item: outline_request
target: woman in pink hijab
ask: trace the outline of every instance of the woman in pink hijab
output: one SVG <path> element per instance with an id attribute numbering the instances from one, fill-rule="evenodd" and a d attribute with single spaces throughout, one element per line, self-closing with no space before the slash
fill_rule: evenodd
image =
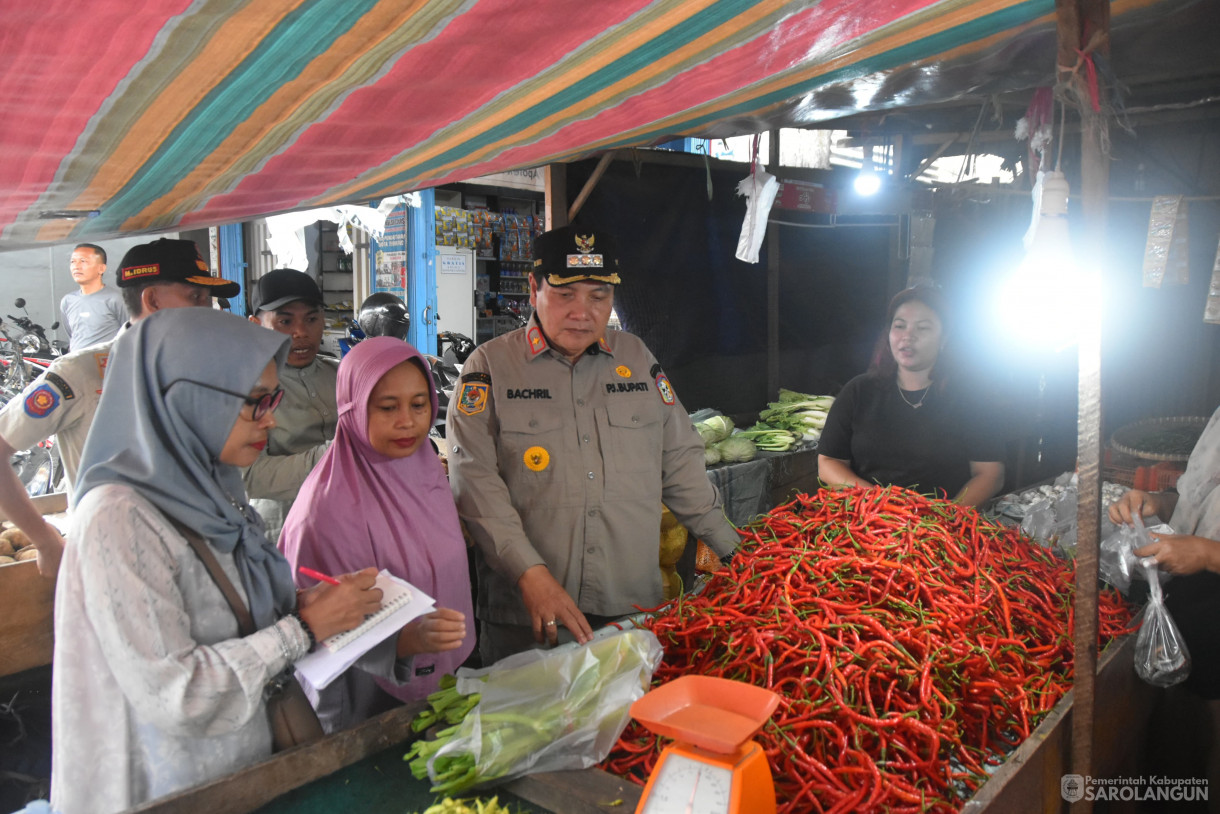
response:
<path id="1" fill-rule="evenodd" d="M 414 347 L 394 337 L 373 337 L 359 343 L 341 361 L 337 384 L 338 424 L 334 442 L 306 480 L 286 520 L 279 544 L 292 567 L 299 588 L 314 582 L 296 572 L 301 566 L 336 575 L 374 566 L 408 581 L 435 599 L 437 610 L 416 620 L 364 656 L 338 680 L 320 692 L 318 714 L 328 732 L 343 729 L 404 701 L 420 699 L 436 689 L 440 676 L 455 671 L 473 650 L 472 599 L 466 549 L 447 478 L 427 435 L 437 415 L 437 396 L 425 359 Z"/>

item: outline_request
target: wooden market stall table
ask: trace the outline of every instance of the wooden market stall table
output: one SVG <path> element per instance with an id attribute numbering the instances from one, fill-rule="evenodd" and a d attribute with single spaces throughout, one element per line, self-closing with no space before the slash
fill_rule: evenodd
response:
<path id="1" fill-rule="evenodd" d="M 414 736 L 408 725 L 416 707 L 402 707 L 310 746 L 296 748 L 234 774 L 135 809 L 143 814 L 231 814 L 254 811 L 260 814 L 296 814 L 340 810 L 390 811 L 403 814 L 424 810 L 434 799 L 426 781 L 415 781 L 402 757 Z M 1060 794 L 1060 779 L 1069 769 L 1072 696 L 1070 692 L 961 809 L 972 814 L 1067 812 L 1067 806 Z M 1158 691 L 1137 679 L 1132 666 L 1134 635 L 1113 641 L 1099 661 L 1095 731 L 1095 777 L 1134 776 L 1138 742 Z M 484 799 L 496 796 L 525 812 L 564 814 L 621 814 L 634 811 L 642 789 L 598 769 L 530 775 L 478 793 Z"/>
<path id="2" fill-rule="evenodd" d="M 417 735 L 410 730 L 409 723 L 421 704 L 396 708 L 348 730 L 333 734 L 314 744 L 291 749 L 225 777 L 143 805 L 131 810 L 143 814 L 239 814 L 256 811 L 260 814 L 306 814 L 336 811 L 368 811 L 406 814 L 423 811 L 439 797 L 429 791 L 429 782 L 416 780 L 402 757 Z M 493 796 L 525 814 L 589 814 L 633 811 L 641 790 L 633 784 L 594 769 L 580 771 L 544 773 L 518 779 L 498 788 L 447 796 L 489 798 Z"/>

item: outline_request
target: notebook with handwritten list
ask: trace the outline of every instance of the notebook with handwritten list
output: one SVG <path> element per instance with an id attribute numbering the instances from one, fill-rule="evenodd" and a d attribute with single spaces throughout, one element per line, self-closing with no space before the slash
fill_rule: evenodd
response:
<path id="1" fill-rule="evenodd" d="M 383 593 L 381 608 L 355 629 L 324 639 L 318 647 L 295 664 L 296 670 L 316 689 L 325 688 L 364 654 L 414 619 L 432 611 L 436 605 L 434 600 L 414 586 L 383 569 L 377 576 L 375 586 Z"/>

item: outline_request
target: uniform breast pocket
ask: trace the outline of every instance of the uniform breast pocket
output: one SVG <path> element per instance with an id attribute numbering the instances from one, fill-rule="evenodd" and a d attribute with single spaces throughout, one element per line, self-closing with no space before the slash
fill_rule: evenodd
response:
<path id="1" fill-rule="evenodd" d="M 554 490 L 563 486 L 560 474 L 564 443 L 563 419 L 556 410 L 539 407 L 518 411 L 500 411 L 499 464 L 505 481 L 513 495 L 513 501 L 518 505 L 531 505 L 540 497 L 556 497 Z"/>
<path id="2" fill-rule="evenodd" d="M 611 401 L 606 407 L 606 425 L 603 429 L 604 435 L 603 451 L 608 465 L 612 465 L 614 472 L 607 472 L 607 481 L 614 474 L 655 472 L 659 479 L 662 442 L 663 444 L 661 417 L 655 397 Z"/>

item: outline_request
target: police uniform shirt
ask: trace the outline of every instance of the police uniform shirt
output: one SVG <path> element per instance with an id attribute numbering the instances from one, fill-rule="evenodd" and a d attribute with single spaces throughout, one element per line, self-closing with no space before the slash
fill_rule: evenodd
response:
<path id="1" fill-rule="evenodd" d="M 75 481 L 81 453 L 100 398 L 104 371 L 113 340 L 65 355 L 55 360 L 44 373 L 28 385 L 22 393 L 8 402 L 0 412 L 0 435 L 8 445 L 17 450 L 24 450 L 36 445 L 52 435 L 56 435 L 56 447 L 64 466 L 70 492 Z"/>
<path id="2" fill-rule="evenodd" d="M 740 539 L 723 515 L 718 493 L 705 474 L 702 443 L 654 356 L 636 336 L 612 331 L 573 365 L 548 346 L 535 317 L 527 326 L 479 346 L 465 363 L 460 387 L 448 409 L 449 469 L 459 512 L 480 549 L 478 617 L 506 624 L 530 624 L 515 583 L 526 569 L 544 563 L 584 613 L 618 617 L 659 603 L 663 597 L 658 551 L 662 500 L 688 528 L 721 555 L 728 555 Z"/>

